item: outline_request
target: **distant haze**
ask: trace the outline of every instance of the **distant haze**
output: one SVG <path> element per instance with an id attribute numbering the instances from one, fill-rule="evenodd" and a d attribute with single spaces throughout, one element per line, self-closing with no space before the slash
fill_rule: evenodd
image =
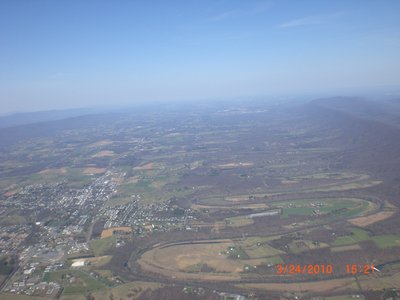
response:
<path id="1" fill-rule="evenodd" d="M 159 101 L 195 101 L 233 97 L 290 95 L 312 93 L 329 94 L 375 90 L 395 94 L 400 92 L 400 0 L 367 1 L 363 0 L 344 1 L 277 1 L 208 0 L 200 1 L 52 1 L 11 0 L 0 2 L 0 114 L 16 111 L 30 111 L 106 105 L 124 105 L 138 102 Z"/>

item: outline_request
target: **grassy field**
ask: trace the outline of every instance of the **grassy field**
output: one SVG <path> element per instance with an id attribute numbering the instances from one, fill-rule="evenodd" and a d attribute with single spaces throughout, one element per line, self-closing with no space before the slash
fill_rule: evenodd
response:
<path id="1" fill-rule="evenodd" d="M 248 259 L 250 258 L 247 254 L 241 247 L 235 246 L 229 246 L 227 252 L 228 258 L 233 259 Z"/>
<path id="2" fill-rule="evenodd" d="M 283 263 L 283 261 L 280 256 L 273 256 L 265 258 L 265 264 L 269 265 L 273 265 L 281 263 Z"/>
<path id="3" fill-rule="evenodd" d="M 77 270 L 63 270 L 61 271 L 51 272 L 45 275 L 44 280 L 50 282 L 57 282 L 64 287 L 63 295 L 73 294 L 86 293 L 92 291 L 102 290 L 106 288 L 103 284 L 84 272 Z"/>
<path id="4" fill-rule="evenodd" d="M 114 236 L 109 236 L 111 237 L 95 240 L 91 240 L 90 242 L 90 246 L 96 256 L 102 256 L 106 254 L 115 246 L 116 242 L 116 237 Z"/>
<path id="5" fill-rule="evenodd" d="M 11 215 L 9 216 L 2 216 L 2 218 L 0 220 L 0 225 L 16 225 L 23 224 L 27 223 L 27 219 L 25 217 L 18 215 Z"/>
<path id="6" fill-rule="evenodd" d="M 225 201 L 223 197 L 209 197 L 211 198 L 200 199 L 199 203 L 205 205 L 215 206 L 228 205 L 232 205 L 232 202 L 226 201 Z"/>
<path id="7" fill-rule="evenodd" d="M 382 181 L 378 181 L 369 180 L 365 181 L 362 181 L 358 182 L 341 184 L 337 185 L 328 186 L 319 188 L 311 189 L 308 191 L 319 192 L 327 192 L 340 191 L 344 191 L 358 189 L 362 189 L 370 187 L 375 186 L 382 183 Z"/>
<path id="8" fill-rule="evenodd" d="M 291 215 L 318 215 L 320 216 L 329 215 L 330 218 L 343 217 L 349 217 L 361 214 L 366 211 L 370 208 L 370 202 L 363 200 L 359 199 L 347 198 L 324 198 L 320 199 L 306 199 L 289 201 L 274 203 L 273 207 L 282 208 L 282 217 L 287 218 Z"/>
<path id="9" fill-rule="evenodd" d="M 292 208 L 286 208 L 282 210 L 282 216 L 283 218 L 287 218 L 291 215 L 312 215 L 313 213 L 313 209 L 310 207 L 294 207 Z"/>
<path id="10" fill-rule="evenodd" d="M 255 222 L 252 220 L 254 219 L 243 216 L 239 216 L 235 217 L 227 218 L 225 220 L 228 226 L 233 227 L 239 227 L 251 225 Z"/>
<path id="11" fill-rule="evenodd" d="M 163 287 L 163 285 L 159 283 L 151 282 L 146 282 L 137 281 L 129 283 L 123 284 L 108 290 L 100 292 L 94 292 L 93 294 L 96 300 L 122 299 L 137 299 L 140 295 L 140 294 L 149 289 L 154 290 Z"/>
<path id="12" fill-rule="evenodd" d="M 351 230 L 352 234 L 350 235 L 340 237 L 336 238 L 332 244 L 334 246 L 341 246 L 355 244 L 359 242 L 367 240 L 371 240 L 380 248 L 400 247 L 400 236 L 396 235 L 387 235 L 369 236 L 368 232 L 362 229 L 358 228 L 352 228 Z"/>
<path id="13" fill-rule="evenodd" d="M 289 251 L 293 253 L 300 253 L 309 250 L 306 244 L 302 241 L 293 241 L 293 242 L 288 244 L 289 248 Z"/>
<path id="14" fill-rule="evenodd" d="M 343 236 L 336 238 L 332 244 L 334 246 L 341 246 L 346 245 L 355 244 L 361 241 L 368 240 L 369 236 L 368 232 L 362 229 L 356 228 L 352 228 L 351 231 L 352 234 L 347 236 Z"/>
<path id="15" fill-rule="evenodd" d="M 181 189 L 177 188 L 173 189 L 168 187 L 167 185 L 178 181 L 179 176 L 175 174 L 160 174 L 154 170 L 148 170 L 144 171 L 136 171 L 141 174 L 126 178 L 124 182 L 117 187 L 117 194 L 108 201 L 106 205 L 112 206 L 126 204 L 133 200 L 132 196 L 141 201 L 139 202 L 148 204 L 157 203 L 170 199 L 172 197 L 182 197 L 188 195 L 193 192 L 191 189 Z"/>
<path id="16" fill-rule="evenodd" d="M 85 173 L 85 169 L 79 168 L 60 168 L 58 169 L 46 169 L 34 174 L 29 176 L 27 182 L 29 184 L 41 183 L 45 182 L 49 183 L 54 182 L 58 182 L 67 179 L 67 185 L 72 188 L 80 188 L 90 183 L 92 179 L 89 173 Z"/>
<path id="17" fill-rule="evenodd" d="M 192 265 L 185 268 L 185 272 L 193 273 L 206 272 L 212 272 L 216 271 L 205 263 L 198 263 L 193 265 Z"/>
<path id="18" fill-rule="evenodd" d="M 0 276 L 8 276 L 12 271 L 14 267 L 17 263 L 15 259 L 11 256 L 7 255 L 2 255 L 4 256 L 0 256 Z M 1 279 L 0 277 L 0 283 L 1 281 L 2 277 Z"/>
<path id="19" fill-rule="evenodd" d="M 124 205 L 129 203 L 133 201 L 133 198 L 129 196 L 120 196 L 114 195 L 114 196 L 107 200 L 106 205 L 110 207 L 112 207 L 120 205 Z"/>
<path id="20" fill-rule="evenodd" d="M 361 250 L 361 246 L 357 244 L 352 244 L 350 245 L 346 245 L 342 246 L 332 247 L 331 250 L 333 252 L 338 252 L 354 250 Z"/>
<path id="21" fill-rule="evenodd" d="M 296 240 L 289 244 L 289 248 L 290 252 L 295 253 L 299 253 L 315 249 L 317 249 L 329 247 L 329 245 L 324 243 L 318 243 L 318 244 L 311 242 L 313 241 L 305 240 Z"/>
<path id="22" fill-rule="evenodd" d="M 380 235 L 382 236 L 377 236 L 371 237 L 371 240 L 380 248 L 400 247 L 400 236 L 396 235 Z"/>
<path id="23" fill-rule="evenodd" d="M 253 259 L 259 258 L 263 258 L 273 256 L 275 256 L 283 253 L 283 252 L 279 250 L 272 247 L 266 243 L 267 241 L 271 240 L 271 238 L 259 237 L 249 237 L 242 240 L 236 241 L 235 244 L 245 251 L 248 256 Z"/>
<path id="24" fill-rule="evenodd" d="M 238 210 L 241 209 L 246 209 L 261 210 L 265 210 L 270 207 L 267 204 L 263 203 L 251 203 L 247 204 L 237 204 L 233 206 L 231 205 L 213 205 L 193 204 L 191 205 L 191 209 L 201 210 L 202 209 L 223 210 L 227 209 L 231 209 L 233 208 Z"/>

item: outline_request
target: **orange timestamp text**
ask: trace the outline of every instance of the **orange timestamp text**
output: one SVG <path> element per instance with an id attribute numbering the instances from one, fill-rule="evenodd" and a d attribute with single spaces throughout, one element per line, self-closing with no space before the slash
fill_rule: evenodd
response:
<path id="1" fill-rule="evenodd" d="M 321 274 L 330 275 L 334 273 L 334 268 L 332 264 L 303 264 L 305 265 L 297 264 L 277 264 L 276 267 L 276 274 L 281 275 L 294 275 L 298 274 L 315 275 Z M 352 275 L 363 274 L 367 275 L 372 274 L 376 271 L 374 270 L 380 271 L 372 264 L 366 264 L 362 265 L 354 264 L 345 264 L 345 272 Z"/>
<path id="2" fill-rule="evenodd" d="M 276 274 L 280 275 L 284 275 L 307 274 L 313 275 L 320 274 L 326 274 L 328 275 L 333 273 L 333 265 L 331 264 L 307 264 L 303 265 L 299 264 L 278 264 L 276 270 Z"/>

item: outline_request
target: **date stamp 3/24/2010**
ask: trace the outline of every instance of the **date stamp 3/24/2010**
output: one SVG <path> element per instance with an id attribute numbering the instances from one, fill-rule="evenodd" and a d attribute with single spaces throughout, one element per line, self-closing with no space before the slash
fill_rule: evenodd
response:
<path id="1" fill-rule="evenodd" d="M 335 273 L 335 267 L 331 264 L 303 264 L 305 265 L 297 264 L 278 264 L 276 267 L 276 274 L 281 275 L 294 275 L 298 274 L 317 275 L 322 274 L 331 275 Z M 348 274 L 354 275 L 361 274 L 371 274 L 376 271 L 380 271 L 372 264 L 366 264 L 362 265 L 354 264 L 346 264 L 344 267 L 344 271 Z"/>

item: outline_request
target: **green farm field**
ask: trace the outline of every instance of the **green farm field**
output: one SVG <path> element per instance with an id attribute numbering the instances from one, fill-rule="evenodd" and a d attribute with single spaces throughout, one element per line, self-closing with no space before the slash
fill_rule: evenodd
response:
<path id="1" fill-rule="evenodd" d="M 88 274 L 82 271 L 76 270 L 65 270 L 61 271 L 51 272 L 45 275 L 44 280 L 50 282 L 56 282 L 64 286 L 63 294 L 67 295 L 70 294 L 78 294 L 85 293 L 96 290 L 102 290 L 106 288 L 104 284 L 100 282 Z"/>

